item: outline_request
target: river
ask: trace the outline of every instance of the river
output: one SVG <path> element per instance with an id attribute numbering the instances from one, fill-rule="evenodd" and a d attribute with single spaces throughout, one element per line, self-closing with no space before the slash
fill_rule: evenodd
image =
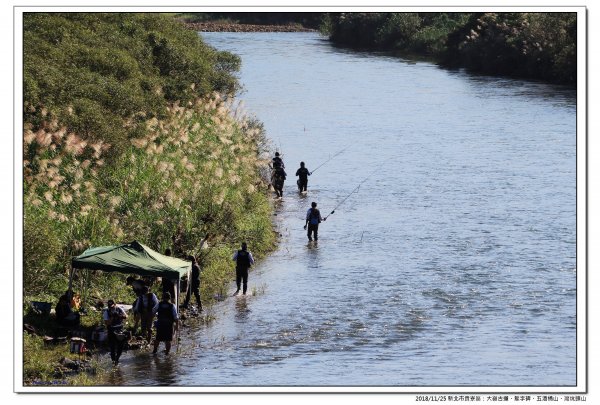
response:
<path id="1" fill-rule="evenodd" d="M 338 49 L 316 33 L 201 33 L 212 46 L 239 54 L 243 62 L 240 78 L 246 110 L 262 121 L 274 147 L 283 152 L 288 178 L 274 220 L 282 235 L 279 248 L 251 271 L 248 297 L 230 297 L 207 310 L 217 318 L 208 325 L 193 324 L 184 330 L 178 355 L 128 352 L 123 357 L 120 369 L 111 373 L 110 384 L 130 386 L 239 387 L 436 387 L 440 386 L 489 387 L 574 386 L 576 382 L 576 93 L 570 88 L 529 81 L 475 75 L 443 69 L 432 63 Z M 306 211 L 314 200 L 324 215 L 350 195 L 320 227 L 319 244 L 309 244 L 303 226 Z M 311 170 L 345 148 L 310 177 L 307 196 L 298 195 L 294 174 L 302 160 Z"/>

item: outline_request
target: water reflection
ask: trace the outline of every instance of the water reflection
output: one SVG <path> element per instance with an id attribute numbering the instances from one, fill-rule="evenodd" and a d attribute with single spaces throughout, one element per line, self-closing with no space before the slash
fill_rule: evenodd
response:
<path id="1" fill-rule="evenodd" d="M 320 252 L 319 248 L 318 241 L 309 241 L 306 246 L 307 255 L 306 260 L 308 268 L 313 269 L 318 269 L 320 266 Z"/>
<path id="2" fill-rule="evenodd" d="M 236 322 L 245 322 L 248 318 L 250 311 L 248 308 L 247 300 L 246 296 L 241 295 L 243 296 L 237 296 L 236 298 L 235 307 L 236 311 L 235 314 L 235 318 Z"/>
<path id="3" fill-rule="evenodd" d="M 175 367 L 176 360 L 176 353 L 170 353 L 168 356 L 164 353 L 158 353 L 152 356 L 150 374 L 151 372 L 151 378 L 156 385 L 175 385 L 179 371 L 177 367 Z"/>

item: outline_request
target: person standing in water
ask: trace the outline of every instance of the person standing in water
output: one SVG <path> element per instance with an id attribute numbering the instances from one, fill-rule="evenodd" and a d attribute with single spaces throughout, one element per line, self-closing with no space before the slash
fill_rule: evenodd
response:
<path id="1" fill-rule="evenodd" d="M 311 172 L 305 167 L 305 163 L 304 162 L 300 162 L 300 168 L 297 170 L 296 174 L 299 178 L 297 182 L 298 186 L 300 192 L 307 191 L 308 176 L 310 176 Z"/>
<path id="2" fill-rule="evenodd" d="M 171 296 L 169 292 L 164 292 L 162 299 L 154 308 L 153 311 L 156 315 L 157 319 L 156 326 L 157 331 L 154 343 L 154 348 L 152 353 L 156 355 L 160 342 L 165 342 L 165 354 L 169 354 L 174 331 L 178 329 L 178 315 L 176 306 L 171 303 Z"/>
<path id="3" fill-rule="evenodd" d="M 306 221 L 304 227 L 305 231 L 308 228 L 307 234 L 309 241 L 313 241 L 313 234 L 316 242 L 318 239 L 318 227 L 321 222 L 325 220 L 321 216 L 320 212 L 317 208 L 316 209 L 317 205 L 316 201 L 311 203 L 311 208 L 308 209 L 306 217 Z"/>
<path id="4" fill-rule="evenodd" d="M 275 169 L 280 168 L 284 169 L 285 167 L 284 163 L 281 157 L 280 156 L 279 152 L 277 152 L 276 151 L 275 156 L 272 160 L 272 168 Z"/>
<path id="5" fill-rule="evenodd" d="M 254 264 L 254 260 L 252 254 L 247 249 L 247 245 L 245 242 L 241 244 L 241 250 L 238 250 L 233 256 L 233 260 L 236 261 L 236 281 L 237 289 L 234 295 L 236 295 L 240 292 L 240 288 L 243 281 L 243 294 L 245 295 L 247 291 L 248 275 L 248 271 L 250 267 Z"/>

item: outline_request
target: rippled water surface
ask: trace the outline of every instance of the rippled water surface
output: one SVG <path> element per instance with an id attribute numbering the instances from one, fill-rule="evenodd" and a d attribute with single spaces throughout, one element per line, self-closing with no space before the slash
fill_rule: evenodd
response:
<path id="1" fill-rule="evenodd" d="M 121 368 L 111 376 L 112 383 L 129 385 L 232 386 L 538 386 L 571 386 L 576 384 L 576 211 L 575 190 L 576 101 L 573 89 L 533 82 L 480 76 L 441 69 L 434 64 L 337 49 L 314 33 L 207 33 L 201 35 L 214 47 L 241 55 L 243 65 L 240 77 L 246 110 L 263 121 L 269 137 L 283 152 L 289 176 L 274 219 L 283 235 L 279 249 L 256 266 L 249 279 L 252 296 L 228 298 L 208 310 L 218 318 L 208 326 L 192 325 L 184 330 L 179 354 L 169 356 L 130 352 L 124 356 Z M 318 245 L 308 244 L 302 220 L 312 201 L 316 201 L 324 214 L 329 212 L 366 178 L 358 190 L 321 225 Z M 347 146 L 346 150 L 310 176 L 308 196 L 296 192 L 294 174 L 302 159 L 310 170 Z"/>

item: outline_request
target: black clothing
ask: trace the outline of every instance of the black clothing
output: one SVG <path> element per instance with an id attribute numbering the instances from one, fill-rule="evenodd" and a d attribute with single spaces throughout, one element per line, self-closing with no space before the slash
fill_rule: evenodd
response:
<path id="1" fill-rule="evenodd" d="M 111 322 L 107 328 L 108 332 L 107 335 L 110 351 L 111 360 L 116 364 L 117 364 L 121 356 L 126 340 L 125 338 L 120 338 L 116 335 L 121 335 L 123 331 L 123 320 L 121 316 L 125 314 L 119 307 L 115 307 L 112 309 L 107 309 L 109 318 Z"/>
<path id="2" fill-rule="evenodd" d="M 236 269 L 245 270 L 247 270 L 251 265 L 249 252 L 244 250 L 238 250 L 237 255 L 236 265 Z"/>
<path id="3" fill-rule="evenodd" d="M 274 170 L 272 174 L 272 185 L 276 192 L 278 197 L 282 197 L 283 193 L 283 189 L 285 178 L 286 180 L 287 175 L 283 169 L 283 168 L 279 167 Z"/>
<path id="4" fill-rule="evenodd" d="M 176 320 L 173 315 L 173 307 L 174 305 L 168 302 L 163 301 L 159 303 L 157 313 L 157 331 L 156 340 L 160 341 L 171 342 L 173 335 L 173 326 Z"/>
<path id="5" fill-rule="evenodd" d="M 246 294 L 248 282 L 248 267 L 244 268 L 238 268 L 240 267 L 236 268 L 236 279 L 237 291 L 239 291 L 243 281 L 243 294 Z"/>
<path id="6" fill-rule="evenodd" d="M 285 166 L 282 159 L 278 156 L 277 156 L 272 159 L 273 169 L 280 168 L 284 168 Z"/>
<path id="7" fill-rule="evenodd" d="M 163 294 L 167 292 L 169 292 L 171 296 L 171 299 L 175 300 L 175 284 L 170 280 L 164 277 L 162 279 L 162 284 Z"/>
<path id="8" fill-rule="evenodd" d="M 183 307 L 186 309 L 193 293 L 195 297 L 198 305 L 198 310 L 202 310 L 202 305 L 199 291 L 200 283 L 200 270 L 199 266 L 195 263 L 193 263 L 192 266 L 190 285 L 187 292 Z"/>
<path id="9" fill-rule="evenodd" d="M 310 174 L 309 170 L 307 168 L 303 167 L 302 167 L 298 169 L 296 173 L 296 176 L 299 176 L 299 179 L 302 180 L 307 181 L 308 177 Z"/>
<path id="10" fill-rule="evenodd" d="M 62 326 L 67 327 L 78 326 L 80 323 L 80 315 L 72 310 L 68 301 L 64 300 L 60 300 L 55 309 L 56 313 L 56 319 L 58 323 Z"/>
<path id="11" fill-rule="evenodd" d="M 297 182 L 298 188 L 300 192 L 305 191 L 307 191 L 307 186 L 308 180 L 304 180 L 300 179 Z"/>
<path id="12" fill-rule="evenodd" d="M 308 230 L 307 235 L 309 239 L 309 240 L 313 240 L 311 236 L 311 233 L 314 233 L 314 240 L 317 241 L 318 239 L 318 230 L 319 224 L 310 224 L 309 222 L 308 226 Z"/>
<path id="13" fill-rule="evenodd" d="M 299 188 L 299 192 L 306 191 L 307 191 L 308 175 L 309 177 L 310 173 L 308 169 L 304 167 L 300 167 L 296 172 L 296 176 L 299 176 L 299 179 L 297 183 Z"/>

